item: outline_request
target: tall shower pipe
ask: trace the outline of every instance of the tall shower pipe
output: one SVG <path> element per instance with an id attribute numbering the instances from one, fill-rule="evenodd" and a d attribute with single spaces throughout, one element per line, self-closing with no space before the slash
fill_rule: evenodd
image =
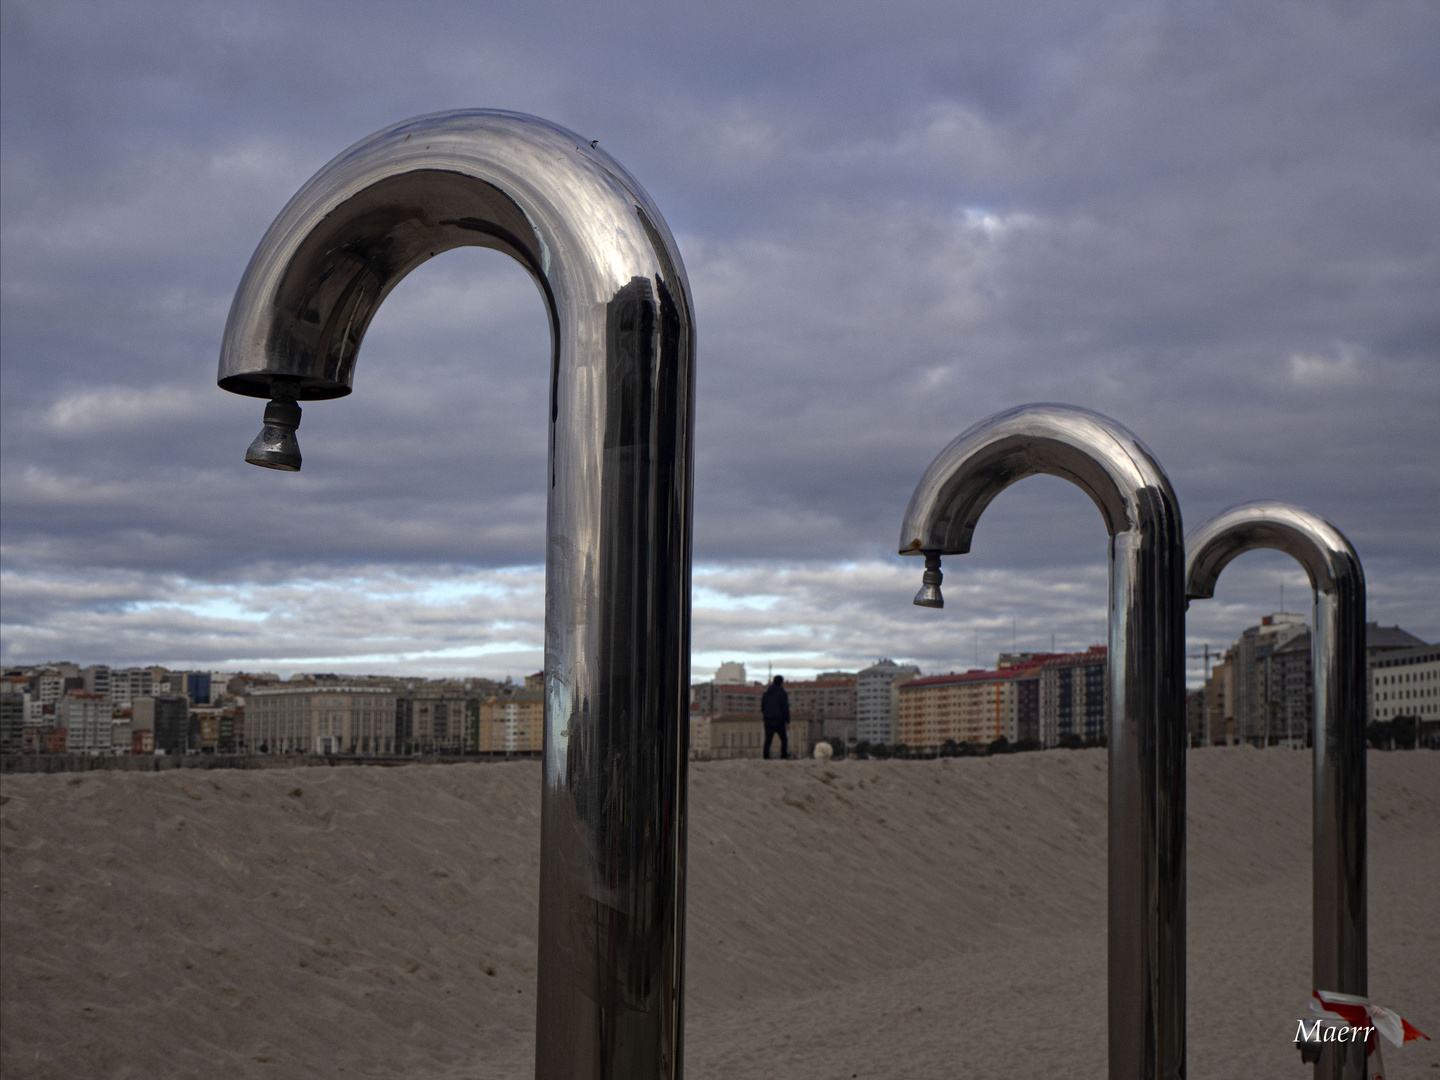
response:
<path id="1" fill-rule="evenodd" d="M 1279 502 L 1259 501 L 1230 508 L 1205 522 L 1187 538 L 1186 601 L 1213 598 L 1215 584 L 1224 567 L 1240 554 L 1257 549 L 1275 549 L 1289 554 L 1305 569 L 1313 590 L 1312 657 L 1314 704 L 1312 910 L 1312 961 L 1314 989 L 1367 996 L 1367 921 L 1365 703 L 1366 590 L 1362 565 L 1352 545 L 1336 526 L 1307 510 Z M 1324 1080 L 1364 1080 L 1366 1065 L 1364 1044 L 1327 1043 L 1316 1066 L 1315 1076 Z"/>
<path id="2" fill-rule="evenodd" d="M 904 516 L 900 553 L 926 556 L 925 583 L 914 602 L 922 606 L 941 607 L 940 555 L 968 553 L 975 525 L 992 499 L 1017 480 L 1042 473 L 1068 478 L 1089 495 L 1099 509 L 1110 536 L 1108 693 L 1111 715 L 1108 743 L 1108 1061 L 1111 1080 L 1169 1080 L 1185 1075 L 1185 776 L 1183 531 L 1179 509 L 1166 474 L 1147 448 L 1127 429 L 1096 412 L 1055 404 L 1032 404 L 999 413 L 965 431 L 939 454 L 920 480 Z"/>
<path id="3" fill-rule="evenodd" d="M 272 400 L 248 460 L 271 467 L 298 469 L 299 401 L 346 396 L 364 331 L 384 297 L 412 269 L 443 250 L 476 245 L 507 253 L 528 269 L 544 296 L 552 332 L 546 567 L 545 716 L 541 842 L 536 1076 L 542 1079 L 681 1076 L 692 496 L 694 336 L 690 291 L 676 245 L 656 206 L 626 170 L 594 143 L 540 119 L 510 112 L 469 110 L 422 116 L 380 131 L 340 154 L 300 189 L 265 234 L 240 283 L 226 326 L 217 381 L 226 390 Z"/>

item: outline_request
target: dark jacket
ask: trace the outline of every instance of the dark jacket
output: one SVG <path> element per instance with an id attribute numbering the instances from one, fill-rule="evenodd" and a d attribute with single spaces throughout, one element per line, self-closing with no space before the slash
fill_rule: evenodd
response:
<path id="1" fill-rule="evenodd" d="M 782 686 L 771 684 L 762 695 L 761 710 L 764 721 L 767 726 L 788 726 L 790 719 L 788 695 Z"/>

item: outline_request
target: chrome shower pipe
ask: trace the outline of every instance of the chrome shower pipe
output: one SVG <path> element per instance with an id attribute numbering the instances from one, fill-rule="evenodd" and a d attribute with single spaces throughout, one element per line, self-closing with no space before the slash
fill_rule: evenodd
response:
<path id="1" fill-rule="evenodd" d="M 364 331 L 384 297 L 409 271 L 442 251 L 462 246 L 491 247 L 520 261 L 539 286 L 551 324 L 545 632 L 545 728 L 542 807 L 536 1076 L 541 1078 L 678 1077 L 681 1073 L 693 449 L 694 324 L 690 291 L 676 245 L 658 209 L 634 178 L 595 143 L 543 120 L 510 112 L 471 110 L 421 116 L 378 132 L 338 155 L 299 190 L 265 234 L 240 283 L 225 329 L 218 384 L 237 393 L 292 403 L 347 395 Z M 298 469 L 298 446 L 254 451 Z M 261 444 L 292 435 L 300 410 L 287 431 L 262 433 Z"/>
<path id="2" fill-rule="evenodd" d="M 1336 526 L 1307 510 L 1278 502 L 1260 501 L 1231 508 L 1206 521 L 1187 538 L 1186 599 L 1210 599 L 1221 570 L 1238 555 L 1255 549 L 1275 549 L 1289 554 L 1306 570 L 1313 591 L 1312 654 L 1314 709 L 1313 765 L 1312 958 L 1314 989 L 1367 996 L 1366 753 L 1366 590 L 1362 565 L 1352 545 Z M 1327 1044 L 1315 1072 L 1326 1080 L 1364 1080 L 1366 1062 L 1363 1044 Z"/>
<path id="3" fill-rule="evenodd" d="M 1108 660 L 1109 733 L 1108 744 L 1108 1061 L 1111 1080 L 1171 1080 L 1185 1074 L 1185 778 L 1183 530 L 1178 505 L 1164 470 L 1137 437 L 1116 422 L 1092 411 L 1055 404 L 1034 404 L 996 414 L 962 433 L 930 464 L 911 498 L 902 527 L 900 553 L 926 556 L 938 579 L 938 556 L 968 553 L 976 523 L 992 499 L 1017 480 L 1043 473 L 1067 478 L 1088 494 L 1099 509 L 1110 537 Z M 926 573 L 926 587 L 915 602 L 938 607 L 938 584 Z"/>

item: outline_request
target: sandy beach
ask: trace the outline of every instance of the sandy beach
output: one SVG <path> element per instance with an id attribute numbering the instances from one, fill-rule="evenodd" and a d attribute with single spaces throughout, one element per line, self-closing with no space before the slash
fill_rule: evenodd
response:
<path id="1" fill-rule="evenodd" d="M 531 1075 L 536 939 L 539 773 L 535 762 L 420 767 L 17 775 L 3 778 L 0 970 L 0 1063 L 5 1077 L 522 1077 Z M 691 766 L 686 1066 L 691 1077 L 913 1078 L 1105 1074 L 1105 751 L 1053 752 L 929 762 L 714 762 Z M 1307 1076 L 1290 1044 L 1309 992 L 1309 753 L 1212 748 L 1189 753 L 1189 1076 Z M 1370 994 L 1440 1039 L 1440 754 L 1370 753 Z M 1440 1041 L 1385 1048 L 1388 1077 L 1440 1077 Z"/>

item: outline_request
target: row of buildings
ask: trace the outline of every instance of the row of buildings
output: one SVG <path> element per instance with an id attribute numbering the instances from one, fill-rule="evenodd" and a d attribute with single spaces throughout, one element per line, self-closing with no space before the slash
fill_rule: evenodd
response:
<path id="1" fill-rule="evenodd" d="M 917 678 L 899 685 L 893 742 L 917 749 L 937 749 L 947 742 L 983 746 L 999 740 L 1051 748 L 1075 741 L 1097 743 L 1106 733 L 1108 718 L 1106 646 L 1093 646 L 1084 652 L 1063 654 L 1001 654 L 995 670 L 978 669 L 960 673 Z"/>
<path id="2" fill-rule="evenodd" d="M 272 673 L 177 672 L 158 667 L 124 669 L 59 663 L 5 670 L 0 677 L 0 753 L 72 753 L 98 755 L 217 753 L 393 755 L 538 752 L 543 746 L 544 709 L 540 675 L 530 676 L 523 687 L 484 679 L 436 680 L 301 674 L 284 681 Z"/>
<path id="3" fill-rule="evenodd" d="M 219 708 L 211 708 L 211 674 L 207 672 L 174 672 L 162 667 L 114 669 L 102 664 L 84 668 L 74 664 L 60 663 L 36 667 L 6 669 L 0 677 L 0 753 L 59 753 L 116 754 L 182 752 L 192 743 L 198 745 L 201 733 L 191 733 L 192 722 L 213 735 L 211 747 L 220 745 Z"/>
<path id="4" fill-rule="evenodd" d="M 757 682 L 746 682 L 744 665 L 731 662 L 722 666 L 715 681 L 691 687 L 690 756 L 701 759 L 762 756 L 763 726 L 760 701 L 766 686 Z M 850 744 L 856 741 L 858 674 L 851 672 L 827 672 L 811 680 L 786 682 L 790 708 L 789 749 L 792 756 L 806 756 L 821 739 L 838 739 Z"/>
<path id="5" fill-rule="evenodd" d="M 948 743 L 987 746 L 998 739 L 1047 747 L 1099 740 L 1106 728 L 1106 649 L 1098 645 L 1082 653 L 1001 653 L 996 669 L 924 677 L 918 667 L 884 659 L 858 672 L 826 672 L 812 680 L 786 682 L 791 714 L 790 753 L 807 756 L 819 740 L 904 746 L 921 751 L 938 750 Z M 759 703 L 765 684 L 745 681 L 743 664 L 724 664 L 715 681 L 691 688 L 691 756 L 697 758 L 757 757 L 762 753 L 764 733 Z"/>
<path id="6" fill-rule="evenodd" d="M 380 756 L 539 753 L 545 741 L 543 674 L 531 675 L 522 686 L 482 679 L 432 680 L 369 676 L 298 675 L 282 681 L 276 674 L 173 671 L 157 666 L 119 669 L 60 663 L 5 670 L 0 679 L 0 753 L 144 754 L 209 752 Z M 1080 653 L 1001 653 L 995 668 L 926 676 L 917 666 L 884 659 L 858 672 L 835 671 L 787 684 L 792 721 L 788 736 L 792 755 L 809 755 L 821 739 L 848 746 L 885 744 L 928 753 L 950 745 L 988 746 L 998 741 L 1041 748 L 1098 743 L 1110 725 L 1106 647 L 1093 646 Z M 1204 687 L 1187 694 L 1187 724 L 1192 745 L 1235 744 L 1306 746 L 1312 740 L 1314 709 L 1310 630 L 1299 616 L 1280 612 L 1247 629 L 1208 672 Z M 1368 624 L 1367 719 L 1389 723 L 1413 718 L 1416 736 L 1440 732 L 1440 649 L 1399 628 Z M 763 748 L 762 683 L 747 681 L 743 663 L 722 664 L 714 680 L 691 687 L 690 746 L 694 758 L 759 757 Z"/>
<path id="7" fill-rule="evenodd" d="M 1258 746 L 1307 746 L 1313 739 L 1314 706 L 1311 632 L 1302 615 L 1281 612 L 1264 617 L 1258 626 L 1247 628 L 1207 674 L 1204 687 L 1188 694 L 1187 709 L 1192 743 L 1199 745 L 1247 743 Z M 1373 622 L 1366 626 L 1366 717 L 1369 722 L 1387 722 L 1403 718 L 1414 719 L 1418 733 L 1424 725 L 1440 725 L 1440 645 L 1432 645 L 1396 626 L 1385 627 Z"/>
<path id="8" fill-rule="evenodd" d="M 1038 748 L 1095 744 L 1105 739 L 1109 724 L 1107 649 L 1094 645 L 1081 653 L 1001 653 L 995 668 L 926 676 L 917 667 L 884 660 L 859 672 L 827 672 L 813 680 L 787 683 L 792 719 L 789 735 L 791 754 L 806 755 L 820 739 L 907 747 L 920 752 L 940 751 L 946 744 L 982 747 L 999 741 Z M 1247 629 L 1208 672 L 1204 687 L 1187 693 L 1187 726 L 1191 745 L 1308 746 L 1313 738 L 1314 710 L 1310 630 L 1299 615 L 1280 612 Z M 1440 737 L 1440 645 L 1431 645 L 1399 627 L 1367 626 L 1366 719 L 1372 721 L 1414 720 L 1416 737 L 1428 743 Z M 713 682 L 694 686 L 691 701 L 691 756 L 697 758 L 759 757 L 764 737 L 759 701 L 765 685 L 746 682 L 743 664 L 724 664 Z"/>
<path id="9" fill-rule="evenodd" d="M 355 680 L 257 688 L 247 699 L 248 744 L 253 753 L 306 753 L 383 756 L 429 753 L 460 755 L 471 753 L 538 753 L 543 749 L 544 723 L 543 676 L 528 676 L 524 689 L 498 683 L 482 693 L 455 681 L 405 687 L 379 681 L 366 684 Z"/>

